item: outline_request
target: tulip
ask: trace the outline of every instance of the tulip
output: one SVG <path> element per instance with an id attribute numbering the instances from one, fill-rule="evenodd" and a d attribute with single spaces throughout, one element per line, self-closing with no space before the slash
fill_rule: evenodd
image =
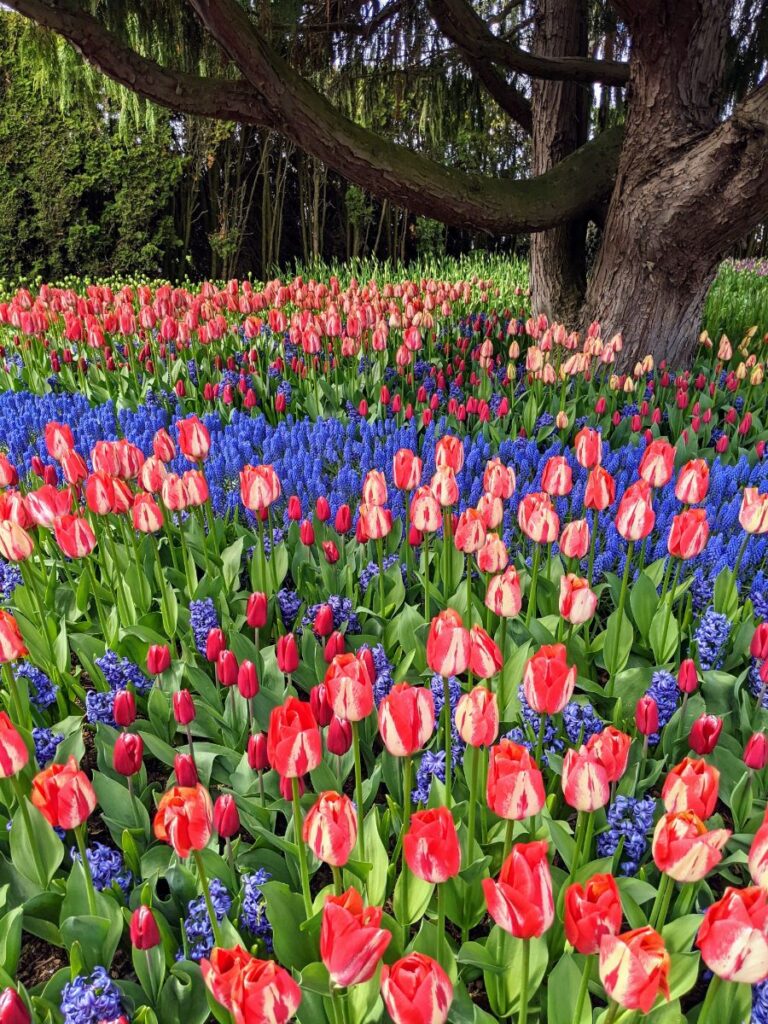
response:
<path id="1" fill-rule="evenodd" d="M 74 437 L 71 429 L 68 425 L 51 421 L 45 425 L 44 436 L 46 447 L 50 456 L 58 462 L 74 447 Z"/>
<path id="2" fill-rule="evenodd" d="M 130 778 L 140 770 L 143 762 L 144 743 L 140 734 L 128 733 L 120 733 L 115 743 L 113 751 L 113 767 L 115 771 L 129 779 L 129 789 L 131 789 Z"/>
<path id="3" fill-rule="evenodd" d="M 51 826 L 66 829 L 76 829 L 85 822 L 96 806 L 96 795 L 90 782 L 84 772 L 80 770 L 74 757 L 70 756 L 65 764 L 53 764 L 36 775 L 32 782 L 31 801 L 43 815 Z"/>
<path id="4" fill-rule="evenodd" d="M 600 979 L 608 995 L 622 1007 L 632 1010 L 637 1009 L 647 1015 L 660 991 L 669 999 L 668 977 L 670 966 L 670 958 L 661 936 L 653 928 L 646 926 L 623 934 L 603 936 L 600 947 L 599 966 Z"/>
<path id="5" fill-rule="evenodd" d="M 341 535 L 348 533 L 351 528 L 351 513 L 348 504 L 342 504 L 337 511 L 334 522 L 334 528 L 337 533 Z"/>
<path id="6" fill-rule="evenodd" d="M 580 559 L 584 558 L 590 547 L 590 531 L 586 518 L 572 521 L 565 526 L 558 542 L 561 553 L 567 558 Z"/>
<path id="7" fill-rule="evenodd" d="M 169 669 L 171 662 L 171 655 L 169 647 L 165 645 L 156 644 L 149 647 L 147 654 L 147 670 L 150 675 L 160 675 Z"/>
<path id="8" fill-rule="evenodd" d="M 243 699 L 250 701 L 254 698 L 259 691 L 259 682 L 255 664 L 249 660 L 245 660 L 239 665 L 237 676 L 237 684 L 238 690 Z"/>
<path id="9" fill-rule="evenodd" d="M 382 506 L 386 504 L 388 497 L 386 481 L 384 474 L 378 470 L 373 469 L 368 472 L 364 481 L 362 491 L 363 503 L 372 506 Z"/>
<path id="10" fill-rule="evenodd" d="M 501 652 L 495 643 L 484 629 L 477 625 L 473 625 L 469 631 L 470 639 L 470 645 L 469 672 L 481 679 L 489 679 L 502 669 L 503 663 Z"/>
<path id="11" fill-rule="evenodd" d="M 551 926 L 554 920 L 554 902 L 551 877 L 547 856 L 549 844 L 545 841 L 515 844 L 504 862 L 497 880 L 487 878 L 481 881 L 489 913 L 496 923 L 515 938 L 526 939 L 542 936 Z"/>
<path id="12" fill-rule="evenodd" d="M 192 416 L 176 423 L 180 449 L 183 455 L 191 462 L 198 462 L 203 461 L 207 458 L 210 448 L 211 441 L 209 431 L 197 416 Z"/>
<path id="13" fill-rule="evenodd" d="M 210 958 L 201 960 L 201 971 L 206 985 L 213 996 L 232 1016 L 233 1020 L 240 1024 L 287 1024 L 301 1003 L 301 990 L 288 972 L 272 960 L 261 960 L 251 956 L 241 945 L 227 950 L 216 946 L 212 951 Z"/>
<path id="14" fill-rule="evenodd" d="M 597 605 L 597 596 L 591 589 L 587 580 L 572 574 L 561 575 L 560 586 L 559 611 L 564 620 L 573 625 L 580 625 L 590 620 L 594 615 Z"/>
<path id="15" fill-rule="evenodd" d="M 351 722 L 357 722 L 367 717 L 373 709 L 373 693 L 372 680 L 366 662 L 358 654 L 350 652 L 337 655 L 327 669 L 324 681 L 332 708 L 336 715 Z"/>
<path id="16" fill-rule="evenodd" d="M 587 742 L 587 748 L 605 769 L 609 783 L 615 783 L 619 781 L 626 770 L 631 742 L 631 738 L 611 725 L 600 732 L 592 735 Z"/>
<path id="17" fill-rule="evenodd" d="M 446 806 L 415 813 L 411 818 L 409 828 L 403 840 L 403 852 L 408 867 L 415 876 L 430 883 L 440 883 L 457 875 L 460 868 L 461 854 L 456 827 L 451 814 Z"/>
<path id="18" fill-rule="evenodd" d="M 244 466 L 240 473 L 240 483 L 241 499 L 244 506 L 254 513 L 259 513 L 269 508 L 280 496 L 282 492 L 280 481 L 272 465 Z"/>
<path id="19" fill-rule="evenodd" d="M 595 874 L 583 885 L 574 882 L 566 890 L 564 904 L 564 923 L 566 939 L 581 955 L 590 956 L 599 951 L 602 938 L 606 935 L 615 936 L 620 932 L 623 914 L 620 896 L 615 880 L 611 874 Z"/>
<path id="20" fill-rule="evenodd" d="M 678 670 L 677 679 L 678 687 L 681 692 L 687 696 L 692 693 L 697 689 L 699 684 L 698 675 L 695 663 L 692 659 L 683 659 Z"/>
<path id="21" fill-rule="evenodd" d="M 748 487 L 743 490 L 742 502 L 739 513 L 739 522 L 748 534 L 762 534 L 768 532 L 768 494 L 759 494 L 756 487 Z"/>
<path id="22" fill-rule="evenodd" d="M 524 673 L 523 686 L 525 698 L 532 709 L 541 715 L 551 715 L 560 712 L 572 697 L 576 682 L 577 671 L 575 666 L 569 667 L 566 660 L 567 654 L 564 644 L 543 645 L 528 661 Z"/>
<path id="23" fill-rule="evenodd" d="M 303 827 L 303 839 L 318 859 L 330 865 L 335 869 L 345 866 L 357 842 L 358 828 L 357 812 L 351 800 L 345 795 L 341 795 L 332 791 L 320 793 L 317 800 L 306 816 Z"/>
<path id="24" fill-rule="evenodd" d="M 750 642 L 750 653 L 752 657 L 762 660 L 768 659 L 768 622 L 760 622 L 757 626 Z"/>
<path id="25" fill-rule="evenodd" d="M 616 528 L 622 537 L 629 542 L 635 542 L 645 538 L 653 529 L 655 521 L 655 513 L 652 507 L 650 487 L 647 481 L 643 479 L 629 486 L 624 493 L 620 502 L 616 517 Z"/>
<path id="26" fill-rule="evenodd" d="M 414 951 L 391 965 L 384 964 L 381 975 L 381 993 L 386 1009 L 394 1024 L 445 1024 L 453 998 L 453 986 L 448 976 L 436 961 L 424 954 Z"/>
<path id="27" fill-rule="evenodd" d="M 564 496 L 569 494 L 573 487 L 572 470 L 564 456 L 553 456 L 546 462 L 542 476 L 542 488 L 549 496 Z"/>
<path id="28" fill-rule="evenodd" d="M 302 516 L 301 502 L 298 496 L 293 495 L 289 497 L 287 507 L 287 515 L 289 520 L 297 522 L 301 520 Z"/>
<path id="29" fill-rule="evenodd" d="M 319 496 L 316 502 L 315 509 L 316 518 L 321 522 L 326 522 L 330 517 L 331 513 L 329 504 L 327 500 L 324 496 Z"/>
<path id="30" fill-rule="evenodd" d="M 745 747 L 743 758 L 745 765 L 752 770 L 762 770 L 768 763 L 768 739 L 763 732 L 753 734 L 748 741 Z"/>
<path id="31" fill-rule="evenodd" d="M 695 720 L 689 735 L 689 747 L 700 755 L 709 754 L 715 749 L 723 726 L 723 719 L 704 713 Z"/>
<path id="32" fill-rule="evenodd" d="M 235 798 L 230 794 L 222 794 L 217 798 L 213 808 L 213 826 L 220 837 L 228 840 L 240 831 L 240 820 Z"/>
<path id="33" fill-rule="evenodd" d="M 615 481 L 609 472 L 600 466 L 596 466 L 589 474 L 585 490 L 584 507 L 597 511 L 603 511 L 615 502 Z"/>
<path id="34" fill-rule="evenodd" d="M 193 756 L 189 753 L 176 753 L 174 760 L 174 769 L 178 785 L 187 788 L 193 788 L 198 784 L 199 780 L 197 771 Z"/>
<path id="35" fill-rule="evenodd" d="M 499 714 L 496 696 L 491 690 L 481 686 L 476 686 L 469 692 L 462 695 L 457 704 L 455 714 L 455 722 L 458 733 L 465 744 L 474 747 L 490 746 L 495 741 L 499 727 Z"/>
<path id="36" fill-rule="evenodd" d="M 460 515 L 454 536 L 454 542 L 457 549 L 467 554 L 479 551 L 485 541 L 486 531 L 481 514 L 476 509 L 468 508 Z"/>
<path id="37" fill-rule="evenodd" d="M 410 520 L 414 527 L 424 534 L 432 533 L 438 530 L 442 521 L 440 505 L 432 490 L 427 486 L 417 488 L 410 503 Z"/>
<path id="38" fill-rule="evenodd" d="M 54 523 L 54 532 L 57 543 L 65 555 L 71 558 L 84 558 L 92 552 L 96 545 L 96 538 L 90 525 L 86 519 L 80 516 L 68 514 L 57 518 Z"/>
<path id="39" fill-rule="evenodd" d="M 247 747 L 247 759 L 250 768 L 255 771 L 262 772 L 270 768 L 270 763 L 267 745 L 268 741 L 266 735 L 262 733 L 257 733 L 249 737 Z"/>
<path id="40" fill-rule="evenodd" d="M 635 722 L 638 732 L 645 737 L 647 742 L 647 737 L 657 732 L 659 726 L 658 707 L 656 702 L 651 696 L 642 696 L 637 703 L 635 713 Z"/>
<path id="41" fill-rule="evenodd" d="M 344 635 L 339 631 L 333 631 L 328 638 L 324 646 L 323 655 L 326 664 L 330 664 L 336 656 L 345 652 L 346 645 Z"/>
<path id="42" fill-rule="evenodd" d="M 163 514 L 153 497 L 149 494 L 137 494 L 133 500 L 132 517 L 134 529 L 144 533 L 155 533 L 163 526 Z"/>
<path id="43" fill-rule="evenodd" d="M 702 959 L 719 979 L 745 984 L 756 984 L 768 977 L 768 900 L 764 891 L 758 887 L 750 887 L 740 890 L 728 886 L 723 897 L 707 908 L 696 938 L 696 944 L 701 951 Z"/>
<path id="44" fill-rule="evenodd" d="M 326 745 L 328 752 L 336 755 L 340 757 L 348 752 L 352 744 L 352 723 L 333 715 L 326 736 Z"/>
<path id="45" fill-rule="evenodd" d="M 210 797 L 204 786 L 198 783 L 189 787 L 177 785 L 165 792 L 161 798 L 156 812 L 153 825 L 155 837 L 160 841 L 169 843 L 180 858 L 187 858 L 192 851 L 199 851 L 207 846 L 212 832 L 213 822 L 213 809 Z"/>
<path id="46" fill-rule="evenodd" d="M 411 491 L 418 487 L 420 482 L 423 466 L 422 460 L 409 449 L 399 449 L 393 459 L 393 478 L 396 487 L 401 490 Z"/>
<path id="47" fill-rule="evenodd" d="M 289 676 L 298 669 L 299 661 L 298 648 L 293 633 L 288 633 L 279 637 L 276 646 L 276 658 L 278 667 L 283 674 Z"/>
<path id="48" fill-rule="evenodd" d="M 584 469 L 592 469 L 600 464 L 602 456 L 602 440 L 600 432 L 585 426 L 576 435 L 574 439 L 574 449 L 577 460 Z"/>
<path id="49" fill-rule="evenodd" d="M 487 536 L 482 548 L 477 553 L 477 564 L 482 573 L 500 573 L 507 567 L 509 559 L 507 548 L 503 541 L 497 534 L 492 533 Z"/>
<path id="50" fill-rule="evenodd" d="M 267 608 L 268 602 L 267 595 L 262 592 L 256 592 L 249 595 L 246 608 L 246 620 L 249 627 L 257 630 L 262 628 L 266 625 L 267 619 Z"/>
<path id="51" fill-rule="evenodd" d="M 12 723 L 6 712 L 2 711 L 0 715 L 0 779 L 14 778 L 25 767 L 29 760 L 29 751 L 23 739 Z"/>
<path id="52" fill-rule="evenodd" d="M 232 651 L 226 649 L 219 652 L 216 661 L 216 676 L 218 681 L 222 686 L 227 687 L 233 686 L 237 683 L 239 666 L 236 657 Z"/>
<path id="53" fill-rule="evenodd" d="M 671 478 L 674 469 L 675 449 L 666 439 L 661 438 L 650 443 L 643 454 L 639 467 L 639 476 L 652 487 L 657 488 L 664 486 Z"/>
<path id="54" fill-rule="evenodd" d="M 556 540 L 559 532 L 559 519 L 548 494 L 541 492 L 532 492 L 524 496 L 518 508 L 518 521 L 521 529 L 527 538 L 537 544 L 548 544 Z"/>
<path id="55" fill-rule="evenodd" d="M 709 486 L 709 466 L 705 459 L 696 459 L 688 462 L 680 469 L 675 486 L 675 494 L 678 500 L 685 504 L 697 504 L 705 500 Z"/>
<path id="56" fill-rule="evenodd" d="M 768 893 L 768 825 L 765 821 L 757 830 L 752 841 L 748 857 L 748 862 L 750 874 L 754 883 Z"/>
<path id="57" fill-rule="evenodd" d="M 9 520 L 0 521 L 0 555 L 8 561 L 13 562 L 20 562 L 26 560 L 32 553 L 34 549 L 34 542 L 30 536 L 24 528 Z"/>
<path id="58" fill-rule="evenodd" d="M 721 850 L 732 833 L 726 829 L 707 830 L 700 818 L 691 811 L 663 815 L 655 827 L 652 846 L 653 859 L 657 867 L 675 881 L 689 883 L 701 881 L 721 860 Z"/>
<path id="59" fill-rule="evenodd" d="M 132 913 L 129 929 L 131 944 L 136 949 L 146 951 L 159 945 L 161 941 L 160 933 L 152 910 L 148 906 L 140 905 Z"/>
<path id="60" fill-rule="evenodd" d="M 195 718 L 196 712 L 192 695 L 190 691 L 186 689 L 174 692 L 172 699 L 172 704 L 174 717 L 177 723 L 184 726 L 188 726 Z"/>
<path id="61" fill-rule="evenodd" d="M 395 685 L 379 704 L 378 715 L 379 731 L 384 745 L 390 754 L 397 757 L 410 757 L 424 746 L 433 733 L 435 724 L 434 699 L 431 691 L 423 687 L 410 686 L 407 682 Z"/>
<path id="62" fill-rule="evenodd" d="M 9 986 L 0 991 L 0 1024 L 31 1024 L 32 1019 L 25 1003 L 15 990 Z"/>
<path id="63" fill-rule="evenodd" d="M 113 700 L 113 717 L 117 725 L 124 728 L 131 725 L 136 720 L 136 705 L 135 698 L 132 692 L 127 690 L 121 690 L 116 693 Z"/>
<path id="64" fill-rule="evenodd" d="M 382 909 L 377 907 L 364 907 L 362 897 L 353 887 L 344 892 L 327 898 L 323 910 L 320 940 L 320 950 L 321 958 L 335 987 L 345 988 L 364 983 L 372 978 L 392 938 L 391 932 L 381 928 Z"/>
<path id="65" fill-rule="evenodd" d="M 318 637 L 327 637 L 333 632 L 334 626 L 334 617 L 332 608 L 327 604 L 321 604 L 315 614 L 313 626 L 315 632 Z"/>
<path id="66" fill-rule="evenodd" d="M 454 472 L 448 465 L 437 469 L 430 482 L 429 488 L 440 506 L 444 509 L 457 503 L 459 496 L 458 483 Z"/>
<path id="67" fill-rule="evenodd" d="M 269 764 L 282 776 L 288 778 L 297 778 L 316 768 L 322 759 L 322 748 L 320 732 L 308 703 L 303 702 L 294 697 L 288 697 L 283 704 L 271 709 L 267 741 L 267 753 Z"/>
<path id="68" fill-rule="evenodd" d="M 448 467 L 455 473 L 461 472 L 464 462 L 464 450 L 462 441 L 458 438 L 450 435 L 445 435 L 437 442 L 435 450 L 435 463 L 438 468 Z"/>
<path id="69" fill-rule="evenodd" d="M 705 820 L 713 814 L 717 802 L 719 782 L 719 770 L 703 761 L 686 757 L 676 766 L 669 771 L 662 789 L 662 801 L 667 812 L 693 811 L 700 819 Z"/>
<path id="70" fill-rule="evenodd" d="M 498 744 L 490 749 L 487 783 L 487 804 L 494 814 L 509 821 L 526 819 L 540 813 L 545 801 L 545 792 L 542 774 L 526 748 L 504 737 Z"/>
<path id="71" fill-rule="evenodd" d="M 310 692 L 310 698 L 309 703 L 315 718 L 318 724 L 321 728 L 327 727 L 330 723 L 333 717 L 333 710 L 328 699 L 327 689 L 324 682 L 313 687 Z"/>
<path id="72" fill-rule="evenodd" d="M 485 492 L 495 498 L 507 500 L 513 495 L 516 487 L 516 477 L 513 469 L 502 464 L 498 457 L 488 461 L 485 468 L 483 478 L 483 487 Z"/>
<path id="73" fill-rule="evenodd" d="M 701 508 L 687 510 L 673 517 L 671 530 L 667 542 L 668 551 L 671 556 L 686 560 L 698 556 L 704 549 L 708 540 L 709 532 L 706 510 Z"/>
<path id="74" fill-rule="evenodd" d="M 432 620 L 427 640 L 427 662 L 431 670 L 446 678 L 462 673 L 468 668 L 470 656 L 470 640 L 469 631 L 464 628 L 461 617 L 454 609 L 449 608 L 442 611 Z"/>
<path id="75" fill-rule="evenodd" d="M 566 753 L 563 761 L 562 780 L 562 790 L 567 804 L 579 811 L 588 814 L 606 805 L 610 796 L 610 783 L 608 772 L 603 764 L 598 758 L 586 745 L 582 745 L 578 750 L 570 749 Z"/>
<path id="76" fill-rule="evenodd" d="M 501 575 L 495 576 L 489 581 L 484 604 L 494 613 L 503 619 L 515 617 L 520 611 L 522 604 L 520 581 L 516 569 L 510 565 Z"/>

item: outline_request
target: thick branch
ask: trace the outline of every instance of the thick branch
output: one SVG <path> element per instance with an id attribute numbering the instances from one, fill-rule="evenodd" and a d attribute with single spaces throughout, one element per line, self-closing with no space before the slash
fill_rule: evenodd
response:
<path id="1" fill-rule="evenodd" d="M 457 48 L 461 56 L 478 77 L 488 92 L 501 108 L 530 134 L 533 128 L 531 103 L 519 90 L 507 83 L 502 73 L 490 62 L 484 58 L 479 59 L 471 47 L 466 47 L 464 34 L 455 31 L 454 23 L 445 14 L 444 6 L 437 0 L 428 0 L 429 9 L 439 29 Z"/>
<path id="2" fill-rule="evenodd" d="M 491 61 L 509 69 L 532 77 L 553 80 L 564 80 L 583 83 L 601 82 L 608 85 L 623 85 L 629 81 L 629 64 L 581 57 L 550 57 L 532 54 L 494 35 L 483 20 L 466 0 L 428 0 L 430 11 L 441 30 L 452 40 L 461 40 L 462 50 L 471 56 L 474 62 Z"/>
<path id="3" fill-rule="evenodd" d="M 189 0 L 207 29 L 283 123 L 285 134 L 300 147 L 360 186 L 407 209 L 451 223 L 499 233 L 542 230 L 589 211 L 612 188 L 621 142 L 621 131 L 605 132 L 543 176 L 523 181 L 503 180 L 449 170 L 433 160 L 387 140 L 347 118 L 271 49 L 237 0 Z"/>
<path id="4" fill-rule="evenodd" d="M 44 27 L 63 35 L 79 53 L 105 75 L 148 100 L 183 113 L 268 127 L 278 127 L 276 118 L 256 91 L 247 82 L 201 77 L 165 68 L 130 48 L 96 19 L 70 0 L 8 0 L 6 5 Z"/>

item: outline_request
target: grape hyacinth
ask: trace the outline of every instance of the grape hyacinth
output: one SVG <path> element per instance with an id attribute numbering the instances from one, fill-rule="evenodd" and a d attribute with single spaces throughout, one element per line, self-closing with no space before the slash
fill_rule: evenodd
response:
<path id="1" fill-rule="evenodd" d="M 14 667 L 15 675 L 24 677 L 30 685 L 29 692 L 31 703 L 40 710 L 44 710 L 56 702 L 58 690 L 58 686 L 51 681 L 47 674 L 27 660 L 23 660 Z"/>
<path id="2" fill-rule="evenodd" d="M 204 895 L 188 901 L 188 915 L 182 924 L 188 945 L 188 958 L 197 961 L 209 956 L 214 944 L 214 937 Z M 232 904 L 232 900 L 225 885 L 217 878 L 211 878 L 209 892 L 216 918 L 219 924 L 230 911 Z M 185 959 L 185 953 L 180 949 L 176 959 Z"/>
<path id="3" fill-rule="evenodd" d="M 97 966 L 89 976 L 79 975 L 63 986 L 60 1002 L 60 1011 L 64 1019 L 64 1024 L 98 1024 L 118 1018 L 123 1012 L 120 990 L 115 982 L 111 979 L 103 966 Z"/>
<path id="4" fill-rule="evenodd" d="M 646 691 L 645 695 L 654 699 L 658 709 L 659 731 L 648 736 L 649 745 L 656 745 L 659 741 L 661 731 L 668 723 L 676 711 L 680 694 L 676 679 L 671 673 L 662 670 L 653 673 L 651 685 Z"/>
<path id="5" fill-rule="evenodd" d="M 719 668 L 723 662 L 724 651 L 730 635 L 731 625 L 727 616 L 709 607 L 704 614 L 693 636 L 698 654 L 699 664 L 702 671 L 706 671 Z"/>
<path id="6" fill-rule="evenodd" d="M 35 755 L 38 765 L 42 768 L 46 766 L 55 757 L 58 746 L 64 739 L 63 734 L 53 732 L 53 730 L 45 727 L 36 727 L 32 729 L 32 734 L 35 747 Z"/>
<path id="7" fill-rule="evenodd" d="M 377 708 L 385 696 L 389 694 L 394 684 L 393 673 L 393 667 L 387 656 L 383 644 L 376 644 L 372 649 L 372 655 L 376 672 L 376 677 L 373 684 L 374 700 Z"/>
<path id="8" fill-rule="evenodd" d="M 650 797 L 641 799 L 625 796 L 617 796 L 609 808 L 607 814 L 608 828 L 598 836 L 597 849 L 599 857 L 609 857 L 615 854 L 623 837 L 623 842 L 619 872 L 627 877 L 636 874 L 648 844 L 648 835 L 652 827 L 655 804 L 655 800 Z"/>
<path id="9" fill-rule="evenodd" d="M 592 736 L 602 732 L 605 727 L 605 723 L 597 714 L 591 704 L 571 701 L 563 709 L 563 722 L 569 742 L 575 745 L 587 742 Z"/>
<path id="10" fill-rule="evenodd" d="M 253 936 L 263 942 L 267 952 L 272 952 L 272 927 L 266 916 L 266 904 L 261 887 L 271 878 L 271 874 L 264 869 L 258 869 L 242 876 L 243 895 L 240 916 L 240 925 Z"/>
<path id="11" fill-rule="evenodd" d="M 756 984 L 752 988 L 752 1010 L 750 1024 L 768 1024 L 768 980 Z"/>
<path id="12" fill-rule="evenodd" d="M 113 713 L 114 695 L 110 690 L 106 692 L 90 690 L 86 695 L 86 718 L 91 724 L 101 723 L 115 728 L 116 724 Z"/>
<path id="13" fill-rule="evenodd" d="M 194 637 L 196 648 L 200 654 L 205 655 L 208 636 L 211 630 L 219 627 L 219 622 L 214 603 L 210 597 L 201 600 L 191 601 L 189 607 L 190 624 Z"/>
<path id="14" fill-rule="evenodd" d="M 113 692 L 128 689 L 131 684 L 138 693 L 144 693 L 151 685 L 151 680 L 132 662 L 128 659 L 120 656 L 115 652 L 108 649 L 103 656 L 95 659 L 96 664 L 103 674 L 107 683 Z"/>
<path id="15" fill-rule="evenodd" d="M 94 842 L 91 847 L 86 848 L 86 855 L 92 875 L 95 888 L 99 891 L 111 888 L 114 882 L 122 891 L 127 898 L 131 887 L 133 878 L 132 872 L 125 867 L 122 855 L 119 851 L 99 842 Z M 74 846 L 71 851 L 72 862 L 80 862 L 80 854 Z"/>

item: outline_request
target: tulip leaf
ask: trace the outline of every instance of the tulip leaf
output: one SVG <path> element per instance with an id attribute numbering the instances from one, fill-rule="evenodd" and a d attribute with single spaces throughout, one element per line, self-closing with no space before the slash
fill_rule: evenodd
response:
<path id="1" fill-rule="evenodd" d="M 101 916 L 97 917 L 81 913 L 68 917 L 62 921 L 60 928 L 62 939 L 69 950 L 77 943 L 83 958 L 83 966 L 88 972 L 100 965 L 108 967 L 111 963 L 122 933 L 122 918 L 115 904 L 113 904 L 117 913 L 117 921 Z"/>
<path id="2" fill-rule="evenodd" d="M 330 977 L 327 969 L 321 961 L 308 964 L 301 972 L 300 983 L 302 990 L 316 993 L 320 995 L 327 996 L 330 990 Z"/>
<path id="3" fill-rule="evenodd" d="M 235 584 L 239 578 L 244 542 L 244 537 L 240 536 L 230 545 L 221 552 L 222 568 L 222 574 L 226 590 L 230 592 L 236 589 Z"/>
<path id="4" fill-rule="evenodd" d="M 305 914 L 302 896 L 296 892 L 292 892 L 287 884 L 270 880 L 261 887 L 266 904 L 266 915 L 272 927 L 275 953 L 278 960 L 286 968 L 300 970 L 317 960 L 316 938 L 311 933 L 313 926 L 309 929 L 301 928 L 305 921 Z"/>
<path id="5" fill-rule="evenodd" d="M 658 665 L 662 665 L 671 661 L 674 657 L 679 645 L 679 628 L 678 623 L 674 615 L 670 610 L 668 602 L 660 605 L 654 616 L 649 633 L 649 639 L 654 656 Z"/>
<path id="6" fill-rule="evenodd" d="M 647 642 L 652 621 L 659 603 L 659 599 L 655 585 L 646 572 L 641 572 L 630 591 L 630 604 L 633 617 L 643 640 Z"/>
<path id="7" fill-rule="evenodd" d="M 407 890 L 407 906 L 404 905 L 403 894 L 403 872 L 399 876 L 395 886 L 394 899 L 395 917 L 401 923 L 406 923 L 410 924 L 420 919 L 424 915 L 432 897 L 434 885 L 415 876 L 409 871 Z"/>
<path id="8" fill-rule="evenodd" d="M 0 921 L 0 962 L 9 974 L 15 975 L 21 948 L 23 908 L 18 907 L 5 914 Z"/>
<path id="9" fill-rule="evenodd" d="M 61 841 L 38 809 L 24 797 L 29 824 L 29 831 L 24 817 L 21 813 L 14 815 L 13 822 L 10 832 L 10 845 L 11 859 L 15 868 L 28 879 L 39 884 L 42 888 L 46 888 L 55 874 L 64 857 L 64 847 Z M 37 852 L 38 856 L 33 855 L 33 848 Z"/>
<path id="10" fill-rule="evenodd" d="M 752 1006 L 752 986 L 733 982 L 719 985 L 711 1004 L 710 1020 L 715 1021 L 719 1024 L 739 1024 L 750 1019 Z"/>
<path id="11" fill-rule="evenodd" d="M 629 618 L 625 613 L 619 621 L 619 615 L 618 610 L 612 613 L 608 620 L 603 649 L 603 654 L 605 666 L 610 675 L 615 676 L 626 666 L 634 638 L 634 632 Z"/>
<path id="12" fill-rule="evenodd" d="M 721 570 L 716 579 L 713 591 L 713 603 L 715 611 L 725 615 L 732 621 L 737 614 L 739 603 L 739 597 L 732 571 L 730 567 L 726 566 Z"/>
<path id="13" fill-rule="evenodd" d="M 159 1021 L 182 1021 L 186 1024 L 204 1024 L 213 1008 L 209 1006 L 206 994 L 207 990 L 203 981 L 199 966 L 193 962 L 184 960 L 174 964 L 162 989 L 157 1008 Z M 217 1019 L 227 1022 L 230 1018 L 227 1014 Z"/>
<path id="14" fill-rule="evenodd" d="M 547 977 L 547 1024 L 591 1024 L 592 1012 L 589 996 L 585 998 L 579 1019 L 574 1016 L 582 980 L 583 964 L 577 962 L 573 954 L 565 953 Z"/>

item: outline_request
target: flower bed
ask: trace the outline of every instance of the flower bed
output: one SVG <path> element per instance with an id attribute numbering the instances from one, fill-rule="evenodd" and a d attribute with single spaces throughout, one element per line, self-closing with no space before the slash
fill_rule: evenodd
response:
<path id="1" fill-rule="evenodd" d="M 763 341 L 754 333 L 738 345 L 704 336 L 695 369 L 681 374 L 647 360 L 627 376 L 612 372 L 622 344 L 592 327 L 583 338 L 527 315 L 521 295 L 498 295 L 492 283 L 322 286 L 299 283 L 252 287 L 18 292 L 0 307 L 5 392 L 0 397 L 0 564 L 1 614 L 0 811 L 8 825 L 0 840 L 0 1022 L 284 1022 L 551 1022 L 738 1022 L 768 1018 L 768 940 L 765 710 L 768 705 L 768 464 Z"/>

